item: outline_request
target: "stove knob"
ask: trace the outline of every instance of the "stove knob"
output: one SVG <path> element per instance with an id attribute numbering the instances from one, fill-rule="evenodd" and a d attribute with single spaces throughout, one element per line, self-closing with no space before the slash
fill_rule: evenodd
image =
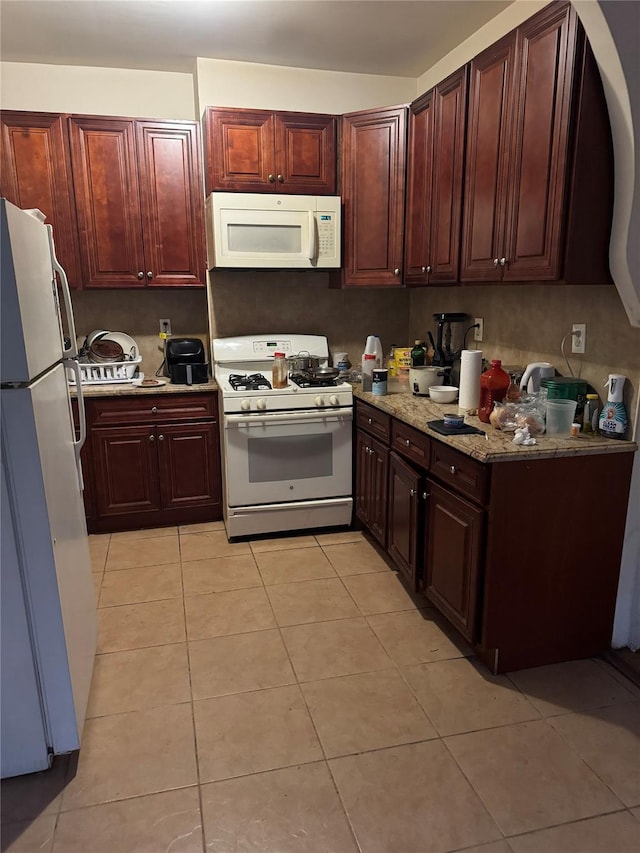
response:
<path id="1" fill-rule="evenodd" d="M 319 395 L 315 397 L 315 405 L 319 407 L 324 407 L 325 403 L 324 398 Z"/>
<path id="2" fill-rule="evenodd" d="M 267 407 L 267 403 L 265 399 L 260 397 L 257 401 L 256 405 L 258 410 L 265 410 Z"/>
<path id="3" fill-rule="evenodd" d="M 331 395 L 329 398 L 329 403 L 333 406 L 338 406 L 340 401 L 337 395 Z"/>
<path id="4" fill-rule="evenodd" d="M 240 404 L 240 407 L 242 411 L 249 411 L 251 406 L 250 401 L 249 399 L 243 399 Z"/>

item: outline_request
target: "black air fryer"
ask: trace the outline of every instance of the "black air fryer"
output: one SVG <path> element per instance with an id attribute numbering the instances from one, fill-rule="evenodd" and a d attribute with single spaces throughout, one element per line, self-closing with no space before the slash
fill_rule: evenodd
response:
<path id="1" fill-rule="evenodd" d="M 205 359 L 204 343 L 198 338 L 169 338 L 165 344 L 165 359 L 166 371 L 173 384 L 184 384 L 189 385 L 206 383 L 208 379 L 208 364 Z"/>

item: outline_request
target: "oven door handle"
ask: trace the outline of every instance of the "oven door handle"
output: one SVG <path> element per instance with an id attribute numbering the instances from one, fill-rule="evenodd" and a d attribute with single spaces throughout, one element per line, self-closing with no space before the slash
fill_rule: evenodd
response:
<path id="1" fill-rule="evenodd" d="M 346 407 L 332 410 L 302 410 L 261 415 L 228 414 L 224 416 L 225 427 L 252 426 L 259 426 L 273 424 L 291 423 L 292 424 L 314 420 L 333 421 L 338 420 L 351 421 L 353 417 L 353 408 Z"/>

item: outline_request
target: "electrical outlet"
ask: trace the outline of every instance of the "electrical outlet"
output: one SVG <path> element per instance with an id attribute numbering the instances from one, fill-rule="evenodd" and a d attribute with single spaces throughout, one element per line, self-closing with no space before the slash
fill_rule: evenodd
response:
<path id="1" fill-rule="evenodd" d="M 168 337 L 172 335 L 171 328 L 171 319 L 160 319 L 159 322 L 160 334 Z"/>
<path id="2" fill-rule="evenodd" d="M 586 350 L 586 324 L 582 323 L 583 324 L 574 323 L 572 326 L 572 353 L 584 354 Z"/>
<path id="3" fill-rule="evenodd" d="M 474 328 L 474 340 L 482 342 L 483 338 L 484 326 L 484 322 L 483 318 L 474 317 L 474 323 L 476 324 L 476 328 Z"/>

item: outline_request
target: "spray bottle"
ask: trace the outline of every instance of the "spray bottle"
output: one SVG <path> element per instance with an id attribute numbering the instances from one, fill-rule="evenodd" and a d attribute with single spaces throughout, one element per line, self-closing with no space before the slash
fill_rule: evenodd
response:
<path id="1" fill-rule="evenodd" d="M 623 401 L 623 388 L 626 377 L 620 374 L 610 374 L 605 385 L 609 389 L 608 398 L 601 411 L 599 419 L 599 430 L 601 435 L 605 437 L 620 439 L 624 438 L 628 423 L 627 413 Z"/>

